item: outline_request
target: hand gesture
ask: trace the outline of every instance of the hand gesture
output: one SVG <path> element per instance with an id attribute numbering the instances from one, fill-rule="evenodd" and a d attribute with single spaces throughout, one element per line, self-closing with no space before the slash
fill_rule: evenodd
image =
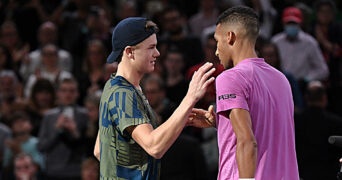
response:
<path id="1" fill-rule="evenodd" d="M 192 126 L 200 128 L 216 127 L 216 122 L 214 110 L 213 105 L 210 105 L 208 109 L 208 110 L 193 108 L 188 120 L 187 124 L 188 126 Z"/>
<path id="2" fill-rule="evenodd" d="M 193 74 L 192 79 L 189 84 L 189 88 L 187 94 L 188 97 L 189 95 L 191 99 L 192 97 L 196 102 L 201 98 L 203 97 L 209 85 L 214 82 L 215 77 L 209 77 L 214 73 L 215 69 L 216 68 L 212 68 L 213 64 L 208 62 L 203 65 Z"/>

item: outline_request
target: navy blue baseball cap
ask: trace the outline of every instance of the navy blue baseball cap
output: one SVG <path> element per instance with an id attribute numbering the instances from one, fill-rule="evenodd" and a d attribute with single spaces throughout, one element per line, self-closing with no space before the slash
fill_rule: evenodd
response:
<path id="1" fill-rule="evenodd" d="M 133 46 L 141 42 L 146 39 L 150 36 L 155 33 L 157 33 L 158 29 L 153 27 L 147 28 L 146 24 L 148 20 L 147 18 L 139 17 L 131 17 L 124 19 L 119 22 L 114 29 L 112 33 L 112 51 L 110 55 L 109 55 L 107 59 L 107 63 L 112 63 L 116 61 L 118 61 L 118 59 L 121 53 L 122 53 L 126 46 Z"/>

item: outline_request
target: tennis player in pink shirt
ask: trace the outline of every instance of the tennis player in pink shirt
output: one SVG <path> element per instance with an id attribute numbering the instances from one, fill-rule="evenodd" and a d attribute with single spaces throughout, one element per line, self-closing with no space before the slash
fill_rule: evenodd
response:
<path id="1" fill-rule="evenodd" d="M 251 8 L 239 6 L 228 9 L 219 16 L 215 32 L 215 38 L 217 42 L 217 47 L 216 54 L 219 58 L 221 63 L 227 69 L 216 78 L 216 113 L 214 113 L 214 109 L 211 105 L 208 110 L 196 109 L 194 108 L 187 124 L 198 127 L 216 127 L 218 134 L 219 160 L 219 167 L 218 180 L 225 180 L 298 180 L 299 176 L 295 148 L 294 121 L 294 107 L 290 85 L 285 76 L 280 72 L 266 63 L 263 58 L 258 58 L 255 49 L 255 45 L 259 32 L 258 16 Z"/>

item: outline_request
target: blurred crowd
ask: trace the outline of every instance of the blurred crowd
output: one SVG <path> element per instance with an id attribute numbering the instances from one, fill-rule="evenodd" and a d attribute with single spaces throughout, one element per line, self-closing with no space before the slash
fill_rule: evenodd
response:
<path id="1" fill-rule="evenodd" d="M 295 110 L 297 152 L 300 174 L 303 179 L 334 179 L 339 168 L 338 158 L 342 156 L 342 149 L 329 144 L 327 138 L 332 135 L 342 135 L 342 1 L 330 0 L 190 0 L 17 0 L 1 0 L 0 6 L 0 179 L 15 179 L 30 180 L 37 179 L 62 180 L 75 179 L 90 180 L 99 178 L 99 163 L 93 156 L 93 149 L 98 129 L 99 101 L 104 83 L 116 70 L 117 64 L 106 64 L 106 58 L 112 50 L 111 41 L 112 28 L 122 19 L 133 16 L 142 16 L 150 18 L 159 26 L 158 41 L 158 49 L 161 55 L 157 61 L 155 72 L 145 77 L 141 86 L 150 104 L 157 114 L 161 122 L 167 120 L 187 92 L 188 84 L 194 72 L 205 62 L 212 62 L 216 68 L 215 77 L 224 70 L 215 54 L 216 46 L 214 35 L 216 20 L 220 13 L 230 7 L 240 5 L 250 6 L 258 13 L 261 25 L 256 50 L 260 57 L 286 75 L 292 88 Z M 218 160 L 218 154 L 215 129 L 201 129 L 186 127 L 182 134 L 162 159 L 162 179 L 216 179 Z M 214 83 L 208 90 L 206 96 L 195 106 L 206 109 L 215 102 L 215 88 Z"/>

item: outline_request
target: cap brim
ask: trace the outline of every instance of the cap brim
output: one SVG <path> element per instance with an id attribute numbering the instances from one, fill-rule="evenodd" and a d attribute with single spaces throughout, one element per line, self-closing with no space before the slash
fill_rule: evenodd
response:
<path id="1" fill-rule="evenodd" d="M 290 17 L 287 17 L 283 18 L 283 22 L 285 23 L 294 22 L 299 24 L 303 21 L 302 20 L 296 17 L 292 17 L 294 16 Z"/>
<path id="2" fill-rule="evenodd" d="M 107 58 L 107 63 L 111 63 L 116 62 L 119 55 L 120 55 L 121 51 L 112 51 L 111 53 Z"/>

